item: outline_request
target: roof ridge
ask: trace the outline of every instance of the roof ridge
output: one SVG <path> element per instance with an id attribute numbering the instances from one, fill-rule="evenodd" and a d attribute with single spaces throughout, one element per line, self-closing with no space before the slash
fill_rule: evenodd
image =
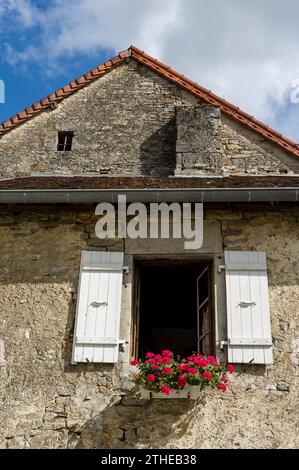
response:
<path id="1" fill-rule="evenodd" d="M 33 104 L 0 124 L 0 136 L 32 117 L 34 115 L 46 109 L 50 108 L 55 104 L 79 89 L 108 72 L 115 66 L 121 63 L 127 58 L 131 57 L 160 75 L 167 79 L 206 102 L 215 106 L 219 106 L 223 113 L 263 136 L 267 140 L 279 146 L 293 155 L 299 158 L 299 144 L 293 141 L 239 108 L 202 86 L 188 78 L 139 49 L 132 44 L 128 49 L 120 52 L 111 59 L 98 66 L 82 75 L 71 82 Z"/>

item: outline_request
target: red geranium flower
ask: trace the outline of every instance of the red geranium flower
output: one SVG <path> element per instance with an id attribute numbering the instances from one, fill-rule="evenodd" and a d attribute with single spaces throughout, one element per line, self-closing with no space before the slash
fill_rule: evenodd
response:
<path id="1" fill-rule="evenodd" d="M 155 391 L 159 390 L 163 393 L 168 395 L 173 392 L 173 387 L 177 390 L 182 390 L 189 384 L 192 386 L 201 385 L 207 387 L 218 388 L 219 391 L 226 392 L 228 383 L 228 374 L 234 373 L 234 367 L 230 364 L 226 365 L 227 372 L 222 364 L 218 363 L 214 356 L 205 356 L 201 354 L 194 354 L 185 359 L 178 356 L 174 355 L 172 351 L 165 349 L 159 354 L 155 354 L 151 352 L 146 353 L 146 360 L 138 360 L 134 359 L 130 362 L 133 366 L 137 366 L 139 374 L 135 374 L 134 379 L 138 384 L 149 390 Z"/>
<path id="2" fill-rule="evenodd" d="M 187 382 L 187 379 L 186 374 L 182 374 L 178 376 L 177 384 L 180 388 L 184 388 Z"/>
<path id="3" fill-rule="evenodd" d="M 211 381 L 212 377 L 211 373 L 207 371 L 206 370 L 203 374 L 202 372 L 202 377 L 206 379 L 207 381 Z"/>
<path id="4" fill-rule="evenodd" d="M 225 393 L 227 389 L 227 387 L 225 383 L 219 383 L 218 385 L 218 389 L 224 392 Z"/>
<path id="5" fill-rule="evenodd" d="M 163 358 L 160 354 L 156 354 L 158 355 L 155 355 L 155 359 L 157 363 L 160 363 L 163 359 Z"/>
<path id="6" fill-rule="evenodd" d="M 198 367 L 203 368 L 207 366 L 208 365 L 209 365 L 208 361 L 204 359 L 199 359 L 201 360 L 198 360 L 196 364 L 197 364 Z"/>
<path id="7" fill-rule="evenodd" d="M 155 380 L 155 376 L 152 374 L 148 374 L 147 376 L 147 380 L 150 382 L 154 382 Z"/>
<path id="8" fill-rule="evenodd" d="M 183 365 L 179 365 L 178 368 L 179 371 L 188 371 L 189 367 L 187 364 L 181 364 Z"/>
<path id="9" fill-rule="evenodd" d="M 148 352 L 146 355 L 146 358 L 153 358 L 155 356 L 152 352 Z"/>
<path id="10" fill-rule="evenodd" d="M 161 362 L 165 364 L 170 364 L 172 363 L 172 359 L 169 357 L 163 357 L 162 361 Z"/>
<path id="11" fill-rule="evenodd" d="M 171 393 L 171 389 L 167 386 L 163 385 L 160 389 L 161 393 L 165 393 L 163 394 L 169 395 Z"/>
<path id="12" fill-rule="evenodd" d="M 213 356 L 208 356 L 207 359 L 209 362 L 216 362 L 216 358 Z"/>
<path id="13" fill-rule="evenodd" d="M 169 350 L 163 350 L 162 352 L 162 356 L 169 357 L 170 357 L 174 354 Z"/>

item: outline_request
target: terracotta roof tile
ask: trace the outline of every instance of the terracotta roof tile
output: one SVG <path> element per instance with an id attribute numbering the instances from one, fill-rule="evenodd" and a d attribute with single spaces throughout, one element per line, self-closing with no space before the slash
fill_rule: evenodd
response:
<path id="1" fill-rule="evenodd" d="M 131 46 L 129 49 L 122 51 L 118 54 L 121 59 L 124 59 L 130 56 L 131 50 Z"/>
<path id="2" fill-rule="evenodd" d="M 69 85 L 72 90 L 71 91 L 71 92 L 78 87 L 77 83 L 75 81 L 71 81 Z"/>
<path id="3" fill-rule="evenodd" d="M 34 110 L 34 111 L 39 110 L 42 108 L 42 104 L 39 102 L 37 102 L 33 104 L 32 107 Z"/>
<path id="4" fill-rule="evenodd" d="M 63 90 L 64 89 L 60 89 L 56 91 L 55 94 L 57 97 L 63 96 L 65 94 Z"/>
<path id="5" fill-rule="evenodd" d="M 49 104 L 49 100 L 48 98 L 44 98 L 40 100 L 41 105 L 44 106 L 48 105 Z M 17 114 L 20 115 L 20 113 Z"/>
<path id="6" fill-rule="evenodd" d="M 299 158 L 299 145 L 248 114 L 232 104 L 216 95 L 209 90 L 191 80 L 132 45 L 126 50 L 121 52 L 116 56 L 88 72 L 84 75 L 71 82 L 33 105 L 0 125 L 0 136 L 6 132 L 20 124 L 35 114 L 47 109 L 55 101 L 59 101 L 80 88 L 107 72 L 113 67 L 123 62 L 126 58 L 131 57 L 147 67 L 183 89 L 191 93 L 207 103 L 220 107 L 221 111 L 228 116 L 245 125 L 269 141 L 279 146 L 293 155 Z"/>
<path id="7" fill-rule="evenodd" d="M 93 74 L 92 76 L 91 72 L 87 72 L 84 76 L 85 80 L 89 80 L 93 78 Z"/>
<path id="8" fill-rule="evenodd" d="M 62 88 L 64 92 L 65 93 L 69 93 L 72 89 L 70 85 L 67 85 Z"/>
<path id="9" fill-rule="evenodd" d="M 22 111 L 18 113 L 17 116 L 19 116 L 20 121 L 25 118 L 26 118 L 27 115 L 25 111 Z M 1 127 L 0 129 L 1 131 Z"/>
<path id="10" fill-rule="evenodd" d="M 99 72 L 103 72 L 107 70 L 107 68 L 105 64 L 101 64 L 103 65 L 99 65 L 97 68 L 98 73 Z"/>
<path id="11" fill-rule="evenodd" d="M 55 92 L 48 95 L 49 102 L 50 100 L 51 102 L 56 100 L 56 93 Z"/>
<path id="12" fill-rule="evenodd" d="M 83 76 L 81 77 L 80 77 L 75 80 L 77 84 L 82 84 L 86 82 L 86 78 Z"/>
<path id="13" fill-rule="evenodd" d="M 114 65 L 120 62 L 122 62 L 122 59 L 121 58 L 116 56 L 117 57 L 115 57 L 112 59 L 111 60 L 112 64 Z"/>

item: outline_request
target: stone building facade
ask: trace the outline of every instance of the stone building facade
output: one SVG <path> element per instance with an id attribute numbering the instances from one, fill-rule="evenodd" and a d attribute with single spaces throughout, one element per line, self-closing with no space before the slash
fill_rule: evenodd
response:
<path id="1" fill-rule="evenodd" d="M 0 447 L 5 448 L 232 448 L 298 448 L 299 280 L 299 208 L 299 151 L 297 146 L 260 123 L 169 69 L 135 48 L 130 49 L 61 90 L 47 100 L 42 100 L 0 127 L 0 240 L 2 263 L 0 275 L 0 391 L 1 401 L 0 424 Z M 235 364 L 236 371 L 227 395 L 204 389 L 199 400 L 139 400 L 131 378 L 132 330 L 136 260 L 211 261 L 216 354 L 223 362 L 227 361 L 227 350 L 219 344 L 227 339 L 225 273 L 218 267 L 224 264 L 224 251 L 266 251 L 273 355 L 273 364 Z M 120 325 L 120 336 L 126 343 L 120 347 L 119 360 L 116 364 L 86 363 L 71 363 L 81 255 L 82 250 L 124 252 L 127 268 L 123 277 Z M 147 203 L 172 192 L 172 199 L 183 203 L 188 192 L 199 194 L 197 201 L 204 200 L 204 241 L 202 247 L 196 251 L 185 250 L 183 240 L 135 240 L 118 238 L 101 240 L 95 236 L 95 204 L 125 190 L 135 200 L 146 193 Z M 73 132 L 72 151 L 57 152 L 58 132 Z"/>

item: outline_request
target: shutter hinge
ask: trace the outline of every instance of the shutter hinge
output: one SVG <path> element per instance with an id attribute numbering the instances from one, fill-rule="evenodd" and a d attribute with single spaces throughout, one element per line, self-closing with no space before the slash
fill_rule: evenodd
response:
<path id="1" fill-rule="evenodd" d="M 223 350 L 224 348 L 224 346 L 228 346 L 229 342 L 228 344 L 228 341 L 220 341 L 220 349 Z"/>
<path id="2" fill-rule="evenodd" d="M 128 274 L 129 272 L 129 266 L 123 266 L 123 270 L 125 274 Z"/>
<path id="3" fill-rule="evenodd" d="M 128 342 L 125 340 L 121 340 L 111 337 L 96 337 L 88 336 L 90 337 L 84 336 L 77 336 L 76 339 L 76 344 L 82 345 L 86 344 L 93 345 L 124 345 Z"/>
<path id="4" fill-rule="evenodd" d="M 226 266 L 224 265 L 218 265 L 218 272 L 221 273 L 221 271 L 226 269 Z"/>

